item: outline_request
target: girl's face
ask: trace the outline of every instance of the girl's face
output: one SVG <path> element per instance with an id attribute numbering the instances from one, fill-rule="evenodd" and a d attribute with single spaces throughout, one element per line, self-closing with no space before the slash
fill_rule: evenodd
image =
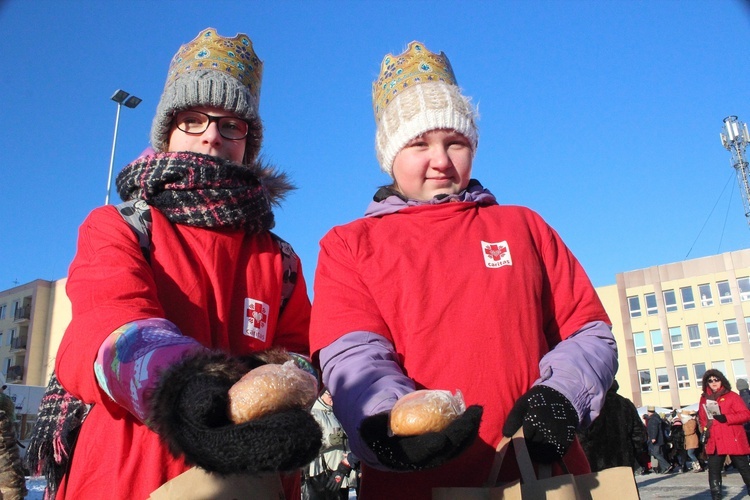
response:
<path id="1" fill-rule="evenodd" d="M 418 137 L 411 140 L 395 157 L 392 170 L 396 188 L 402 194 L 410 199 L 426 201 L 439 194 L 455 194 L 465 189 L 470 181 L 473 153 L 470 141 L 465 136 L 452 130 L 443 129 L 429 131 Z"/>
<path id="2" fill-rule="evenodd" d="M 224 138 L 219 132 L 218 123 L 214 121 L 210 123 L 205 131 L 199 134 L 189 134 L 179 129 L 173 121 L 169 136 L 168 151 L 186 151 L 205 154 L 238 163 L 242 163 L 245 151 L 246 139 L 233 140 Z M 216 117 L 237 117 L 233 113 L 218 108 L 206 107 L 196 107 L 190 109 Z"/>

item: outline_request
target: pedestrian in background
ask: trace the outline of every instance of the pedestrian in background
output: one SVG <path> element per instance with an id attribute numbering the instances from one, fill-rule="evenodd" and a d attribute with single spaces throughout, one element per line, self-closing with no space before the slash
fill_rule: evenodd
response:
<path id="1" fill-rule="evenodd" d="M 624 466 L 633 468 L 634 472 L 643 470 L 640 458 L 646 434 L 646 430 L 635 406 L 630 400 L 618 394 L 619 385 L 615 379 L 607 393 L 604 405 L 599 415 L 588 428 L 578 432 L 578 436 L 593 472 L 613 467 Z"/>
<path id="2" fill-rule="evenodd" d="M 358 461 L 351 451 L 346 434 L 343 428 L 333 412 L 333 400 L 329 391 L 325 389 L 318 398 L 312 408 L 311 413 L 321 427 L 323 435 L 322 446 L 318 455 L 303 471 L 302 500 L 344 500 L 348 498 L 350 490 L 356 490 L 358 475 Z"/>
<path id="3" fill-rule="evenodd" d="M 739 471 L 746 485 L 747 492 L 750 496 L 750 464 L 748 457 L 750 446 L 743 424 L 750 422 L 750 411 L 738 394 L 731 391 L 731 385 L 722 372 L 716 369 L 710 369 L 705 372 L 702 381 L 703 392 L 699 404 L 699 423 L 704 432 L 708 432 L 708 440 L 705 446 L 705 452 L 708 458 L 709 487 L 713 500 L 721 499 L 722 472 L 728 456 L 733 466 Z"/>
<path id="4" fill-rule="evenodd" d="M 648 418 L 647 425 L 648 447 L 650 455 L 657 460 L 658 468 L 653 468 L 655 472 L 665 474 L 670 473 L 672 469 L 669 463 L 664 456 L 664 449 L 665 440 L 663 420 L 659 414 L 655 412 L 655 406 L 647 406 Z"/>
<path id="5" fill-rule="evenodd" d="M 17 435 L 18 431 L 16 423 L 15 404 L 12 398 L 6 393 L 7 385 L 3 385 L 0 389 L 0 497 L 4 500 L 19 500 L 28 494 L 25 482 L 25 474 L 22 463 Z"/>
<path id="6" fill-rule="evenodd" d="M 704 469 L 697 455 L 700 444 L 698 430 L 697 413 L 693 411 L 686 412 L 682 411 L 683 429 L 685 440 L 685 448 L 692 467 L 693 472 L 702 472 Z"/>
<path id="7" fill-rule="evenodd" d="M 680 415 L 675 413 L 671 418 L 671 427 L 669 441 L 671 444 L 670 455 L 668 460 L 673 468 L 678 472 L 687 472 L 688 468 L 687 467 L 688 456 L 685 446 L 685 436 L 683 423 L 680 417 Z"/>
<path id="8" fill-rule="evenodd" d="M 750 389 L 748 385 L 748 381 L 744 378 L 740 378 L 736 380 L 736 387 L 741 398 L 745 404 L 745 405 L 750 410 Z M 750 439 L 750 422 L 744 424 L 745 431 L 748 436 L 749 441 Z"/>

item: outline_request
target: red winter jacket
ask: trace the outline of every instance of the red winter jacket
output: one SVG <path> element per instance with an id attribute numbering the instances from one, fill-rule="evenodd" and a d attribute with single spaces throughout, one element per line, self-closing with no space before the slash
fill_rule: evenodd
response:
<path id="1" fill-rule="evenodd" d="M 728 418 L 726 424 L 713 419 L 709 433 L 709 439 L 704 451 L 709 455 L 715 454 L 724 455 L 750 455 L 750 448 L 743 424 L 750 421 L 750 412 L 738 394 L 730 391 L 716 398 L 722 414 Z M 707 424 L 707 418 L 704 406 L 706 399 L 705 393 L 700 399 L 699 410 L 699 419 L 702 432 Z"/>

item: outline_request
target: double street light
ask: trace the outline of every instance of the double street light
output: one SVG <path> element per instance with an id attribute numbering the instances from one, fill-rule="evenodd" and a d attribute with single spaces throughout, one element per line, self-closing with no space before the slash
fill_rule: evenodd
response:
<path id="1" fill-rule="evenodd" d="M 143 100 L 122 90 L 118 89 L 111 98 L 111 99 L 117 103 L 117 109 L 111 155 L 107 184 L 107 189 L 105 201 L 105 205 L 109 205 L 109 200 L 111 188 L 112 177 L 116 146 L 120 112 L 122 105 L 132 109 L 138 106 Z"/>

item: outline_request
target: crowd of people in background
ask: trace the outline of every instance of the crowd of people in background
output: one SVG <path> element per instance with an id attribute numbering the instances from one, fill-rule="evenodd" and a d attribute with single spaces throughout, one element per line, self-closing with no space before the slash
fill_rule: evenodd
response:
<path id="1" fill-rule="evenodd" d="M 732 467 L 739 471 L 750 495 L 750 443 L 750 390 L 746 379 L 737 379 L 737 392 L 732 392 L 732 386 L 721 371 L 712 369 L 705 372 L 702 381 L 702 394 L 696 410 L 682 409 L 658 413 L 656 406 L 647 406 L 644 414 L 639 417 L 638 410 L 631 401 L 617 393 L 618 386 L 616 380 L 608 392 L 601 414 L 588 429 L 579 431 L 578 436 L 590 463 L 592 471 L 621 466 L 631 467 L 636 475 L 654 474 L 699 473 L 708 471 L 708 481 L 712 499 L 722 499 L 722 476 Z"/>

